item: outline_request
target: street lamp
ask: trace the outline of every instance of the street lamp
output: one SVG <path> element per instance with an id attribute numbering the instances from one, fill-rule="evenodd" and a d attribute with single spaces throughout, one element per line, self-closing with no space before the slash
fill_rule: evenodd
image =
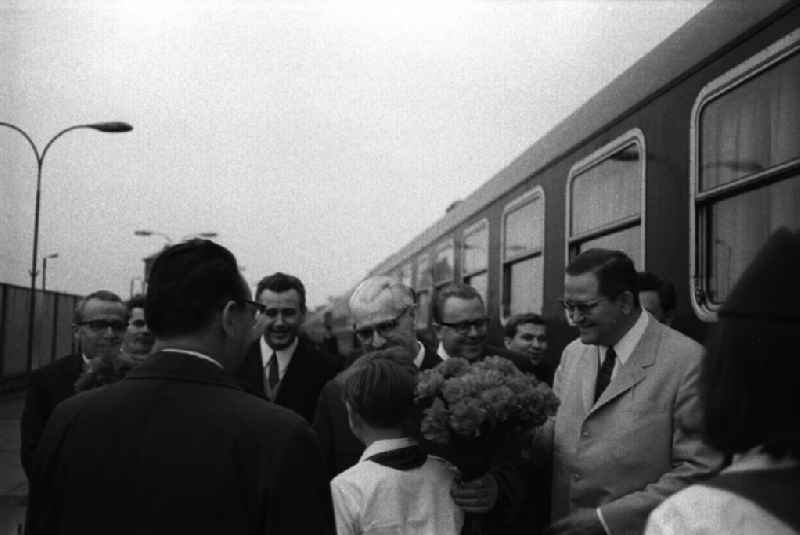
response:
<path id="1" fill-rule="evenodd" d="M 59 253 L 53 253 L 43 257 L 43 268 L 42 273 L 43 277 L 42 281 L 42 291 L 46 290 L 46 281 L 47 263 L 48 259 L 54 259 L 59 257 Z"/>
<path id="2" fill-rule="evenodd" d="M 29 325 L 26 372 L 30 373 L 32 368 L 34 331 L 35 325 L 35 306 L 36 300 L 35 295 L 36 289 L 38 242 L 40 205 L 42 171 L 44 159 L 51 145 L 60 137 L 70 131 L 80 129 L 91 129 L 106 133 L 119 133 L 132 131 L 133 127 L 127 123 L 118 121 L 84 124 L 71 126 L 60 131 L 47 142 L 41 153 L 29 135 L 19 127 L 13 124 L 0 121 L 0 126 L 4 126 L 19 132 L 26 140 L 33 150 L 37 161 L 37 180 L 36 185 L 33 246 L 30 274 L 31 278 L 30 290 Z"/>

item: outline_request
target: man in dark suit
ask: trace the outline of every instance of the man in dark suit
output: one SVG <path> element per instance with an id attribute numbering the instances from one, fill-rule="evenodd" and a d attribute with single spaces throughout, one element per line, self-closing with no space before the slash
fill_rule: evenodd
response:
<path id="1" fill-rule="evenodd" d="M 21 463 L 26 474 L 30 479 L 33 456 L 48 418 L 59 403 L 76 393 L 75 383 L 81 375 L 88 372 L 102 360 L 110 362 L 117 356 L 128 321 L 128 312 L 120 297 L 109 291 L 101 290 L 92 293 L 77 302 L 73 315 L 73 332 L 78 342 L 79 352 L 73 355 L 68 355 L 32 372 L 27 390 L 25 404 L 21 419 Z"/>
<path id="2" fill-rule="evenodd" d="M 264 328 L 263 333 L 250 347 L 243 364 L 237 373 L 237 379 L 246 391 L 273 401 L 277 404 L 295 411 L 309 422 L 313 419 L 319 393 L 323 386 L 339 372 L 341 367 L 338 358 L 320 351 L 308 339 L 298 334 L 306 312 L 306 295 L 304 285 L 297 277 L 278 272 L 264 278 L 257 284 L 256 299 L 265 307 L 259 319 Z"/>
<path id="3" fill-rule="evenodd" d="M 349 301 L 349 308 L 355 324 L 355 334 L 366 352 L 392 347 L 400 347 L 406 350 L 416 367 L 421 370 L 433 367 L 442 361 L 434 352 L 417 340 L 414 326 L 415 302 L 413 291 L 395 279 L 383 275 L 366 279 L 356 288 Z M 342 391 L 345 371 L 325 385 L 320 395 L 313 425 L 319 437 L 331 478 L 355 464 L 364 450 L 363 444 L 353 435 L 348 424 L 346 408 L 342 398 Z"/>
<path id="4" fill-rule="evenodd" d="M 29 509 L 29 533 L 134 534 L 214 533 L 245 534 L 332 533 L 333 525 L 331 498 L 316 438 L 310 426 L 297 414 L 242 391 L 227 370 L 236 369 L 243 358 L 260 304 L 254 301 L 230 251 L 207 240 L 193 240 L 168 247 L 155 259 L 150 272 L 146 308 L 149 326 L 156 337 L 155 353 L 118 383 L 76 395 L 59 405 L 49 421 L 34 460 Z"/>
<path id="5" fill-rule="evenodd" d="M 524 509 L 531 506 L 530 499 L 529 469 L 520 457 L 501 455 L 494 466 L 484 475 L 473 480 L 459 482 L 451 491 L 454 501 L 467 513 L 490 514 L 491 533 L 530 533 L 542 520 Z M 495 350 L 486 344 L 488 333 L 488 319 L 482 297 L 474 288 L 464 283 L 456 282 L 444 286 L 435 296 L 432 316 L 439 343 L 437 353 L 442 359 L 461 358 L 474 362 L 496 354 Z M 522 371 L 530 373 L 531 365 L 517 353 L 506 351 L 501 356 L 510 360 Z"/>

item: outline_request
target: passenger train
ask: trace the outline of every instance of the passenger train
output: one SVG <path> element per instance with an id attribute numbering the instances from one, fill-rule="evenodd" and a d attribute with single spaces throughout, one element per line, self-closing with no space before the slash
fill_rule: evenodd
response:
<path id="1" fill-rule="evenodd" d="M 555 358 L 576 332 L 568 326 L 557 300 L 562 296 L 564 268 L 570 258 L 585 249 L 597 246 L 624 250 L 640 269 L 653 272 L 676 285 L 678 300 L 674 327 L 701 341 L 736 279 L 771 232 L 780 226 L 800 229 L 800 2 L 775 0 L 720 0 L 714 1 L 431 226 L 372 269 L 367 275 L 391 274 L 415 289 L 418 296 L 417 328 L 424 337 L 430 335 L 432 297 L 438 288 L 456 279 L 467 282 L 483 294 L 491 320 L 490 341 L 499 345 L 504 321 L 512 314 L 530 311 L 542 313 L 550 325 Z M 332 326 L 344 353 L 353 351 L 352 323 L 347 311 L 349 292 L 309 316 L 306 328 L 311 337 L 321 338 L 326 323 Z"/>

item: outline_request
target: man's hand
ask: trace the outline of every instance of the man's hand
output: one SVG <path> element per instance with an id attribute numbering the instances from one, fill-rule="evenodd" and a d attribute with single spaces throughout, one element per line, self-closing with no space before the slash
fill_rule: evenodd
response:
<path id="1" fill-rule="evenodd" d="M 605 530 L 595 509 L 581 509 L 550 525 L 545 532 L 546 535 L 605 535 Z"/>
<path id="2" fill-rule="evenodd" d="M 499 491 L 497 482 L 493 475 L 488 473 L 483 476 L 474 480 L 465 482 L 455 482 L 451 489 L 451 495 L 454 501 L 463 511 L 473 513 L 485 513 L 490 511 L 495 505 L 497 501 Z"/>

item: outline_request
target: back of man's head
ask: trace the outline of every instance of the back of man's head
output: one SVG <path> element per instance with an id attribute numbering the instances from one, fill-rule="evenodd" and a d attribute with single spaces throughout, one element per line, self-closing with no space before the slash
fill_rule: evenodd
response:
<path id="1" fill-rule="evenodd" d="M 402 427 L 407 420 L 412 409 L 416 380 L 416 370 L 405 350 L 398 346 L 365 354 L 357 360 L 346 373 L 344 384 L 343 396 L 353 412 L 357 414 L 370 426 L 383 429 Z"/>
<path id="2" fill-rule="evenodd" d="M 656 274 L 649 272 L 639 272 L 637 275 L 637 284 L 639 292 L 650 291 L 657 293 L 661 308 L 667 315 L 671 315 L 674 311 L 676 307 L 677 298 L 675 286 L 670 282 L 660 278 Z"/>
<path id="3" fill-rule="evenodd" d="M 159 339 L 192 333 L 206 327 L 226 302 L 247 299 L 248 291 L 232 253 L 225 248 L 209 240 L 194 239 L 167 248 L 157 256 L 151 268 L 145 305 L 145 311 L 150 329 Z"/>
<path id="4" fill-rule="evenodd" d="M 592 273 L 597 277 L 599 294 L 609 298 L 613 298 L 626 291 L 632 292 L 634 306 L 639 307 L 637 273 L 632 260 L 622 251 L 597 248 L 592 248 L 581 253 L 571 260 L 566 269 L 566 274 L 570 276 L 577 276 Z"/>

